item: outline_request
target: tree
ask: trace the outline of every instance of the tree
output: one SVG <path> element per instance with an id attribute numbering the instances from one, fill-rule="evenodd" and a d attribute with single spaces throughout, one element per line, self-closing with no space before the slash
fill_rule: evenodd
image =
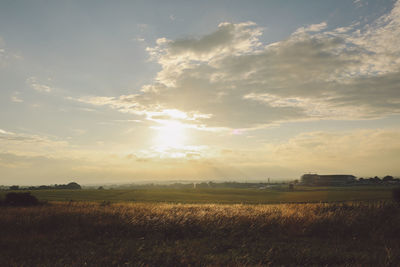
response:
<path id="1" fill-rule="evenodd" d="M 377 176 L 376 175 L 373 179 L 374 182 L 376 183 L 380 183 L 382 180 Z"/>
<path id="2" fill-rule="evenodd" d="M 17 185 L 12 185 L 14 186 L 10 186 L 9 189 L 12 190 L 19 190 L 19 186 Z"/>
<path id="3" fill-rule="evenodd" d="M 74 182 L 70 182 L 72 183 L 68 183 L 66 186 L 67 189 L 81 189 L 81 187 L 78 183 Z"/>
<path id="4" fill-rule="evenodd" d="M 382 180 L 386 182 L 391 181 L 395 180 L 394 179 L 393 176 L 386 175 L 388 176 L 385 176 Z"/>

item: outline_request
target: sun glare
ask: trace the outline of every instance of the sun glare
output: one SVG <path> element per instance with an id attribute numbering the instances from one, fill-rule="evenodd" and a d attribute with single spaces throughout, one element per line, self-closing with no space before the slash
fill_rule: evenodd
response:
<path id="1" fill-rule="evenodd" d="M 175 148 L 179 148 L 183 146 L 184 145 L 185 137 L 185 128 L 183 124 L 177 121 L 164 121 L 162 126 L 156 127 L 157 133 L 155 140 L 155 144 L 157 148 L 164 150 L 165 149 Z"/>

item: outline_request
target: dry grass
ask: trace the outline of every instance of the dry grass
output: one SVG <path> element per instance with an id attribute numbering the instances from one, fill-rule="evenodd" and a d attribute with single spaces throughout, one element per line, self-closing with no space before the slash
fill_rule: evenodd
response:
<path id="1" fill-rule="evenodd" d="M 400 264 L 400 207 L 392 202 L 356 203 L 302 204 L 260 205 L 148 204 L 133 203 L 103 204 L 84 202 L 54 202 L 49 205 L 33 207 L 0 207 L 0 261 L 3 266 L 40 266 L 91 265 L 95 266 L 114 265 L 152 266 L 207 265 L 328 265 L 380 266 Z"/>

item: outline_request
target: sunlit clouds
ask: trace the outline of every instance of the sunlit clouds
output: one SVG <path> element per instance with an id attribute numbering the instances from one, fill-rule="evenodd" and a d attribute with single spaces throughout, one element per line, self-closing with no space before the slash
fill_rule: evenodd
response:
<path id="1" fill-rule="evenodd" d="M 288 39 L 270 44 L 262 44 L 259 39 L 263 29 L 252 22 L 234 24 L 226 22 L 220 24 L 215 32 L 198 38 L 179 39 L 174 41 L 163 38 L 158 39 L 156 46 L 147 49 L 151 57 L 161 65 L 162 69 L 157 75 L 153 84 L 143 86 L 141 93 L 116 99 L 98 98 L 88 99 L 88 103 L 100 104 L 96 100 L 104 100 L 102 104 L 127 112 L 131 111 L 137 113 L 175 109 L 186 113 L 201 114 L 199 121 L 212 127 L 247 128 L 288 120 L 321 119 L 358 119 L 378 117 L 399 112 L 399 51 L 397 44 L 400 40 L 400 34 L 398 30 L 400 6 L 398 2 L 390 13 L 363 27 L 349 26 L 345 31 L 344 28 L 327 30 L 328 24 L 324 22 L 299 28 Z"/>

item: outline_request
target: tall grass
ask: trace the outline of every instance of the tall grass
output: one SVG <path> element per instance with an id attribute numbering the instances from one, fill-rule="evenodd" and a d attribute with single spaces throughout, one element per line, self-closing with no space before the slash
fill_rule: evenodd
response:
<path id="1" fill-rule="evenodd" d="M 130 266 L 203 265 L 352 265 L 358 266 L 373 265 L 400 265 L 400 207 L 391 202 L 310 204 L 251 205 L 183 204 L 152 204 L 130 203 L 104 204 L 85 202 L 55 202 L 50 205 L 34 207 L 1 207 L 0 212 L 0 260 L 3 266 L 22 266 L 43 265 L 47 266 L 84 265 L 126 265 Z"/>

